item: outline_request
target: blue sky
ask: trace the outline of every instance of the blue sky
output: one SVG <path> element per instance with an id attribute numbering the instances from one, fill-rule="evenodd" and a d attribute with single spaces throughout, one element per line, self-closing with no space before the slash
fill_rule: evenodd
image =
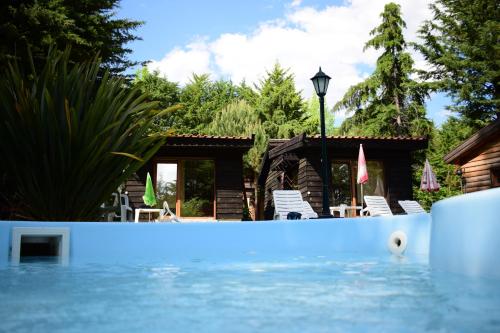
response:
<path id="1" fill-rule="evenodd" d="M 307 0 L 251 0 L 236 1 L 222 0 L 202 1 L 122 0 L 117 16 L 146 22 L 135 33 L 144 40 L 128 44 L 133 51 L 131 60 L 151 60 L 149 68 L 158 70 L 170 80 L 186 84 L 193 73 L 209 73 L 213 79 L 222 78 L 257 83 L 277 61 L 294 74 L 297 86 L 307 99 L 313 94 L 309 78 L 315 74 L 319 65 L 333 78 L 326 102 L 332 106 L 345 92 L 349 86 L 358 82 L 371 73 L 378 54 L 372 50 L 363 53 L 362 47 L 369 37 L 369 31 L 379 23 L 379 15 L 386 0 L 351 0 L 347 1 Z M 416 40 L 415 32 L 423 19 L 431 18 L 427 7 L 428 0 L 400 0 L 407 27 L 406 40 Z M 449 114 L 443 108 L 449 104 L 449 99 L 443 95 L 434 95 L 427 105 L 428 115 L 439 126 Z M 416 66 L 425 67 L 424 61 L 415 54 Z M 337 126 L 346 115 L 340 113 L 335 116 Z"/>

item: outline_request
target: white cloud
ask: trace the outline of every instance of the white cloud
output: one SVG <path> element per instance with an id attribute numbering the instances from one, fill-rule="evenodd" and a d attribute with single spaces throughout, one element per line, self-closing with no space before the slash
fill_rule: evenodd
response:
<path id="1" fill-rule="evenodd" d="M 199 74 L 212 73 L 210 61 L 211 53 L 209 46 L 205 41 L 201 40 L 187 45 L 185 48 L 175 48 L 166 54 L 164 58 L 158 61 L 153 60 L 147 67 L 151 70 L 158 70 L 161 74 L 166 75 L 169 80 L 185 84 L 189 81 L 193 73 Z"/>
<path id="2" fill-rule="evenodd" d="M 303 91 L 303 96 L 308 99 L 314 91 L 310 79 L 321 65 L 324 72 L 332 77 L 327 97 L 327 103 L 331 106 L 344 94 L 348 87 L 360 81 L 368 75 L 366 67 L 375 65 L 378 53 L 371 49 L 363 53 L 363 46 L 370 37 L 369 32 L 380 23 L 380 15 L 387 0 L 350 0 L 339 6 L 330 6 L 320 9 L 302 6 L 300 1 L 294 0 L 284 16 L 273 21 L 263 22 L 250 34 L 231 33 L 223 34 L 212 40 L 199 40 L 182 48 L 177 48 L 167 53 L 162 60 L 152 62 L 149 68 L 157 68 L 170 79 L 184 83 L 189 79 L 192 73 L 211 73 L 214 78 L 221 77 L 230 78 L 237 83 L 244 79 L 249 83 L 257 83 L 278 60 L 283 67 L 290 68 L 295 77 L 297 88 Z M 416 31 L 423 20 L 431 18 L 428 6 L 431 0 L 400 0 L 403 16 L 407 24 L 406 37 L 408 41 L 416 41 Z M 421 57 L 415 58 L 420 67 L 425 66 Z"/>

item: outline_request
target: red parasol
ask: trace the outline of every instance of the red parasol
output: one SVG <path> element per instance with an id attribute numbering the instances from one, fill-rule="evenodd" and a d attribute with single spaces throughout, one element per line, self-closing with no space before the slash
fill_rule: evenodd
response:
<path id="1" fill-rule="evenodd" d="M 357 183 L 361 185 L 361 206 L 363 206 L 364 197 L 363 194 L 363 184 L 367 183 L 368 181 L 368 174 L 366 162 L 363 149 L 361 143 L 360 145 L 358 160 L 357 181 Z"/>
<path id="2" fill-rule="evenodd" d="M 368 174 L 367 169 L 366 162 L 363 149 L 362 144 L 360 144 L 358 159 L 357 181 L 358 184 L 364 184 L 368 182 Z"/>

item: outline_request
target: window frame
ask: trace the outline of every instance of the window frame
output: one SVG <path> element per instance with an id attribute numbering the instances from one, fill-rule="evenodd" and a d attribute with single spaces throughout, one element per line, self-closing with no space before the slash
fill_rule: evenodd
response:
<path id="1" fill-rule="evenodd" d="M 330 173 L 332 168 L 332 164 L 348 164 L 350 169 L 351 179 L 351 195 L 352 193 L 351 202 L 351 206 L 357 206 L 362 204 L 358 203 L 357 194 L 358 196 L 357 184 L 356 180 L 357 176 L 357 159 L 347 159 L 331 159 L 330 164 Z M 386 197 L 387 192 L 388 194 L 387 173 L 386 164 L 384 160 L 380 159 L 371 159 L 366 161 L 368 165 L 368 162 L 376 162 L 380 163 L 383 170 L 384 180 L 384 197 Z M 332 179 L 331 182 L 330 186 L 334 186 L 333 185 Z M 333 177 L 330 178 L 333 179 Z"/>
<path id="2" fill-rule="evenodd" d="M 154 188 L 156 194 L 157 178 L 157 165 L 164 163 L 173 163 L 177 164 L 176 194 L 176 213 L 179 217 L 186 218 L 193 220 L 212 220 L 216 219 L 217 210 L 216 185 L 216 159 L 212 158 L 204 157 L 185 157 L 173 158 L 167 157 L 163 158 L 162 157 L 153 159 L 153 175 L 152 179 Z M 184 172 L 183 170 L 185 161 L 192 161 L 205 160 L 212 161 L 214 166 L 213 171 L 213 212 L 212 216 L 202 216 L 200 217 L 184 216 L 181 209 L 182 205 L 184 190 L 182 185 L 184 182 Z"/>
<path id="3" fill-rule="evenodd" d="M 490 168 L 490 175 L 491 187 L 493 188 L 500 187 L 500 167 L 493 167 L 495 168 Z"/>

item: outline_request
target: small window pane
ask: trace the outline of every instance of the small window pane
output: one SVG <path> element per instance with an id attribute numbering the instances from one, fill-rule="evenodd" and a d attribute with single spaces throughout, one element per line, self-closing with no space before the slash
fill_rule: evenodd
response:
<path id="1" fill-rule="evenodd" d="M 177 177 L 177 163 L 157 163 L 156 184 L 157 207 L 162 208 L 164 200 L 168 203 L 170 210 L 174 213 L 176 213 Z"/>

